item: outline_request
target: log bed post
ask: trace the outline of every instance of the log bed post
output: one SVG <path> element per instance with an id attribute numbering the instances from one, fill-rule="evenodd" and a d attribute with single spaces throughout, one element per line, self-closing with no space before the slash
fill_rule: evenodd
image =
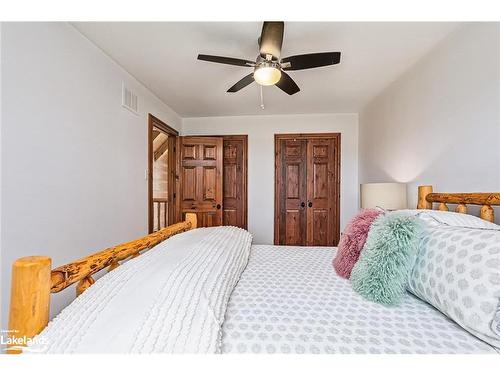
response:
<path id="1" fill-rule="evenodd" d="M 432 209 L 433 207 L 432 203 L 427 201 L 426 198 L 427 195 L 433 192 L 433 187 L 430 185 L 425 185 L 421 186 L 418 186 L 418 201 L 417 208 L 420 209 Z"/>
<path id="2" fill-rule="evenodd" d="M 197 214 L 195 213 L 186 213 L 186 216 L 185 221 L 189 222 L 191 224 L 191 228 L 189 229 L 193 229 L 197 228 Z"/>
<path id="3" fill-rule="evenodd" d="M 22 343 L 15 343 L 8 346 L 24 346 L 27 342 L 25 340 L 33 337 L 42 331 L 48 323 L 49 319 L 51 279 L 51 258 L 44 256 L 31 256 L 18 259 L 14 263 L 12 269 L 11 297 L 9 319 L 9 338 L 12 340 L 22 340 Z M 20 353 L 22 350 L 12 349 L 8 353 Z"/>

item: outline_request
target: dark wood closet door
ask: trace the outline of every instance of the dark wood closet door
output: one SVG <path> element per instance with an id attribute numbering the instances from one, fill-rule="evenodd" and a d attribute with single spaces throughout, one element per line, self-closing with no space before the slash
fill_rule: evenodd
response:
<path id="1" fill-rule="evenodd" d="M 247 136 L 223 136 L 223 142 L 224 146 L 223 157 L 223 225 L 236 226 L 242 228 L 247 229 L 247 175 L 246 171 L 247 165 Z"/>
<path id="2" fill-rule="evenodd" d="M 305 208 L 307 196 L 306 175 L 306 167 L 307 144 L 306 140 L 292 140 L 281 140 L 279 146 L 280 151 L 277 157 L 280 159 L 279 166 L 278 180 L 276 181 L 279 187 L 279 195 L 275 198 L 279 199 L 279 217 L 278 221 L 279 231 L 279 244 L 294 245 L 306 245 L 306 208 Z"/>
<path id="3" fill-rule="evenodd" d="M 339 235 L 340 134 L 299 134 L 297 135 L 275 135 L 276 159 L 275 198 L 275 244 L 284 245 L 317 246 L 334 246 L 338 245 Z"/>
<path id="4" fill-rule="evenodd" d="M 182 218 L 186 212 L 197 213 L 198 226 L 203 227 L 219 226 L 222 225 L 222 202 L 223 170 L 223 139 L 220 137 L 180 137 L 180 200 L 180 210 Z"/>
<path id="5" fill-rule="evenodd" d="M 335 179 L 336 152 L 334 139 L 308 139 L 307 144 L 307 238 L 306 240 L 308 246 L 324 246 L 336 244 L 336 229 L 337 195 Z"/>

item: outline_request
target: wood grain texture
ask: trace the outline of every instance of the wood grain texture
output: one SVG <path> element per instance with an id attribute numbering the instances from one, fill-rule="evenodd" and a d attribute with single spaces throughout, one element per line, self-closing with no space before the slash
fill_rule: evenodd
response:
<path id="1" fill-rule="evenodd" d="M 493 193 L 433 193 L 426 195 L 427 202 L 447 203 L 452 204 L 462 204 L 485 205 L 500 205 L 500 192 Z"/>
<path id="2" fill-rule="evenodd" d="M 439 203 L 438 210 L 445 211 L 449 211 L 448 204 L 457 204 L 455 211 L 459 213 L 466 214 L 468 210 L 467 205 L 481 205 L 480 217 L 485 220 L 492 222 L 494 222 L 494 210 L 492 206 L 500 206 L 500 192 L 470 193 L 432 193 L 433 187 L 428 185 L 418 187 L 418 209 L 432 209 L 432 203 Z"/>
<path id="3" fill-rule="evenodd" d="M 51 258 L 44 256 L 32 256 L 18 259 L 14 263 L 12 267 L 12 275 L 11 294 L 9 318 L 9 337 L 17 339 L 25 337 L 31 338 L 38 334 L 48 323 L 49 318 L 50 300 L 51 276 Z M 9 350 L 8 352 L 13 354 L 22 352 L 20 350 Z"/>
<path id="4" fill-rule="evenodd" d="M 449 209 L 446 203 L 443 202 L 439 204 L 438 209 L 440 211 L 449 211 Z"/>
<path id="5" fill-rule="evenodd" d="M 229 225 L 247 229 L 247 144 L 248 140 L 246 135 L 225 135 L 223 138 L 223 166 L 224 170 L 223 177 L 223 225 Z"/>
<path id="6" fill-rule="evenodd" d="M 306 162 L 307 156 L 307 141 L 302 139 L 280 139 L 278 145 L 278 172 L 276 184 L 278 185 L 279 192 L 274 196 L 279 202 L 278 220 L 275 224 L 279 231 L 278 245 L 306 246 L 307 222 L 307 215 L 305 206 L 307 198 Z"/>
<path id="7" fill-rule="evenodd" d="M 418 186 L 418 201 L 417 208 L 420 209 L 432 209 L 432 202 L 427 201 L 426 199 L 427 195 L 433 192 L 433 187 L 430 185 L 425 185 L 423 186 Z"/>
<path id="8" fill-rule="evenodd" d="M 103 250 L 99 252 L 76 261 L 56 268 L 51 271 L 51 292 L 54 293 L 61 291 L 74 283 L 83 279 L 115 263 L 137 255 L 140 251 L 149 249 L 168 238 L 174 235 L 196 227 L 196 221 L 188 214 L 187 216 L 188 220 L 170 226 L 141 238 Z"/>
<path id="9" fill-rule="evenodd" d="M 198 225 L 204 227 L 218 226 L 222 225 L 223 209 L 223 141 L 222 137 L 184 136 L 180 138 L 180 158 L 179 162 L 180 166 L 180 195 L 178 199 L 180 204 L 180 214 L 181 216 L 188 212 L 195 213 L 198 215 Z"/>
<path id="10" fill-rule="evenodd" d="M 91 286 L 95 283 L 95 280 L 90 276 L 88 276 L 79 281 L 76 287 L 76 296 L 78 296 L 81 294 Z"/>
<path id="11" fill-rule="evenodd" d="M 326 246 L 337 246 L 340 234 L 340 133 L 322 133 L 320 134 L 275 134 L 275 229 L 274 244 L 279 245 Z"/>
<path id="12" fill-rule="evenodd" d="M 485 220 L 492 222 L 494 222 L 494 212 L 493 208 L 489 205 L 482 205 L 480 211 L 480 217 Z"/>

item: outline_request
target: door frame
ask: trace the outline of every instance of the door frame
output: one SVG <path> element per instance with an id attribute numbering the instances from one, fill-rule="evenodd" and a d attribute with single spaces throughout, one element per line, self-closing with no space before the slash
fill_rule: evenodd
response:
<path id="1" fill-rule="evenodd" d="M 153 127 L 159 128 L 163 132 L 169 135 L 169 147 L 168 164 L 169 170 L 168 183 L 169 189 L 168 193 L 169 201 L 172 202 L 171 209 L 168 210 L 168 222 L 173 223 L 176 219 L 177 215 L 176 210 L 176 193 L 177 189 L 176 185 L 177 167 L 176 155 L 177 139 L 179 136 L 179 132 L 161 120 L 150 113 L 148 115 L 148 168 L 147 172 L 148 186 L 148 232 L 152 234 L 154 226 L 153 187 L 153 139 Z"/>
<path id="2" fill-rule="evenodd" d="M 239 140 L 243 141 L 243 176 L 244 180 L 243 199 L 245 215 L 244 216 L 244 229 L 248 229 L 248 134 L 242 134 L 220 135 L 215 134 L 213 135 L 182 135 L 185 136 L 208 137 L 219 137 L 223 138 L 223 142 L 226 140 Z"/>
<path id="3" fill-rule="evenodd" d="M 275 160 L 274 195 L 274 244 L 279 246 L 279 238 L 280 234 L 279 229 L 279 219 L 280 215 L 279 210 L 280 181 L 281 161 L 281 150 L 280 141 L 285 140 L 308 139 L 312 138 L 317 139 L 332 139 L 336 140 L 337 147 L 336 150 L 336 156 L 337 162 L 334 166 L 334 174 L 336 178 L 335 182 L 336 186 L 338 204 L 334 213 L 337 225 L 334 229 L 334 241 L 338 242 L 340 234 L 340 175 L 341 171 L 340 167 L 341 161 L 341 133 L 299 133 L 295 134 L 274 134 Z"/>

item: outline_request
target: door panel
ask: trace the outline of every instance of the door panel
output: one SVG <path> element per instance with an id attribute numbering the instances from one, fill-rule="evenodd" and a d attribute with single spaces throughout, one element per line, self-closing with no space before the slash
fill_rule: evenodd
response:
<path id="1" fill-rule="evenodd" d="M 328 241 L 328 222 L 329 224 L 328 215 L 328 211 L 320 209 L 315 209 L 311 211 L 313 224 L 312 241 L 310 245 L 315 246 L 327 246 L 329 242 Z"/>
<path id="2" fill-rule="evenodd" d="M 235 226 L 246 229 L 247 227 L 247 189 L 246 185 L 247 151 L 247 136 L 224 136 L 223 162 L 224 166 L 223 187 L 223 224 L 228 225 Z"/>
<path id="3" fill-rule="evenodd" d="M 301 228 L 301 218 L 302 214 L 300 210 L 296 210 L 288 209 L 285 214 L 285 243 L 288 245 L 303 245 L 303 234 Z"/>
<path id="4" fill-rule="evenodd" d="M 333 168 L 335 161 L 335 143 L 333 139 L 309 139 L 307 146 L 307 194 L 308 198 L 307 203 L 307 245 L 312 246 L 324 246 L 334 243 L 334 222 L 335 218 L 333 214 L 335 202 L 335 182 Z"/>
<path id="5" fill-rule="evenodd" d="M 237 192 L 238 188 L 237 183 L 237 163 L 224 163 L 224 199 L 237 199 Z"/>
<path id="6" fill-rule="evenodd" d="M 203 201 L 213 200 L 217 199 L 216 198 L 216 184 L 217 172 L 215 167 L 210 167 L 204 166 L 202 167 L 203 175 Z"/>
<path id="7" fill-rule="evenodd" d="M 276 159 L 275 196 L 275 244 L 284 245 L 317 246 L 336 246 L 339 239 L 339 194 L 340 134 L 300 134 L 298 135 L 275 135 Z"/>
<path id="8" fill-rule="evenodd" d="M 221 137 L 181 137 L 180 144 L 181 151 L 180 170 L 180 194 L 179 201 L 182 218 L 186 212 L 196 212 L 199 226 L 206 227 L 222 225 L 222 215 L 223 153 L 223 141 Z"/>
<path id="9" fill-rule="evenodd" d="M 181 178 L 183 182 L 182 187 L 183 185 L 183 200 L 186 201 L 190 200 L 191 202 L 196 200 L 196 167 L 184 167 L 182 170 L 182 174 Z"/>
<path id="10" fill-rule="evenodd" d="M 299 181 L 301 165 L 299 164 L 288 164 L 287 167 L 286 178 L 287 176 L 286 183 L 286 192 L 287 190 L 286 199 L 299 199 Z"/>
<path id="11" fill-rule="evenodd" d="M 282 151 L 280 157 L 280 168 L 278 185 L 280 190 L 279 198 L 279 240 L 280 244 L 295 245 L 306 245 L 306 216 L 305 203 L 307 195 L 306 184 L 306 149 L 307 142 L 304 140 L 281 140 L 279 147 Z"/>

